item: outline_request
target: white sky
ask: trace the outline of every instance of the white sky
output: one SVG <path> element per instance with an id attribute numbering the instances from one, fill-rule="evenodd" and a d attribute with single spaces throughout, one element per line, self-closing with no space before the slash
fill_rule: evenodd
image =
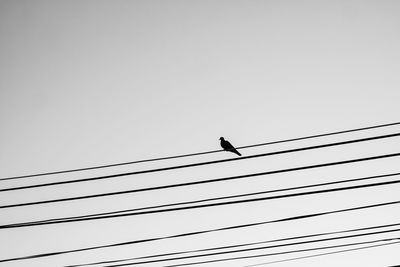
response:
<path id="1" fill-rule="evenodd" d="M 224 136 L 238 146 L 398 121 L 400 92 L 400 1 L 394 1 L 151 1 L 23 1 L 0 0 L 0 177 L 4 177 L 219 149 L 219 136 Z M 117 242 L 286 217 L 308 213 L 397 200 L 400 186 L 393 185 L 380 188 L 214 208 L 100 221 L 7 230 L 0 230 L 0 258 L 6 258 Z M 147 205 L 337 180 L 399 171 L 397 158 L 380 161 L 263 177 L 234 182 L 59 204 L 0 210 L 0 224 L 144 206 Z M 57 198 L 248 173 L 396 152 L 400 151 L 399 139 L 389 140 L 226 164 L 135 176 L 97 182 L 5 193 L 0 194 L 0 204 Z M 44 259 L 0 264 L 0 266 L 57 266 L 194 248 L 200 248 L 331 230 L 336 230 L 399 222 L 399 206 L 390 207 L 209 235 L 53 257 Z M 380 266 L 400 264 L 399 245 L 284 263 L 276 266 Z M 1 188 L 28 183 L 87 177 L 192 162 L 234 157 L 226 152 L 202 157 L 51 177 L 1 183 Z M 243 150 L 244 155 L 387 133 L 397 132 L 400 127 L 391 128 L 291 144 Z M 268 261 L 268 258 L 207 265 L 236 267 Z"/>

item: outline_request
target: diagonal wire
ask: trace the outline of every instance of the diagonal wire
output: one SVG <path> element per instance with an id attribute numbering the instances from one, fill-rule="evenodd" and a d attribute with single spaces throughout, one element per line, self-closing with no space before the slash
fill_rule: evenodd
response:
<path id="1" fill-rule="evenodd" d="M 79 168 L 57 171 L 25 175 L 0 178 L 0 181 L 9 180 L 21 179 L 33 177 L 44 176 L 50 175 L 67 173 L 90 170 L 128 165 L 149 162 L 180 158 L 207 154 L 216 153 L 224 150 L 214 150 L 211 151 L 192 153 L 173 156 L 160 157 L 156 158 L 125 162 L 121 163 L 116 163 L 96 166 L 90 167 Z M 281 140 L 262 143 L 250 145 L 245 146 L 237 147 L 237 149 L 242 149 L 261 146 L 290 142 L 322 137 L 341 134 L 347 133 L 367 130 L 386 127 L 398 125 L 400 124 L 400 122 L 391 123 L 372 126 L 339 131 L 332 132 L 295 138 Z"/>
<path id="2" fill-rule="evenodd" d="M 187 202 L 183 202 L 171 204 L 169 206 L 177 206 L 179 207 L 164 209 L 154 209 L 159 207 L 157 206 L 152 206 L 137 209 L 141 211 L 111 215 L 94 216 L 90 217 L 86 215 L 82 216 L 69 217 L 28 222 L 18 223 L 6 225 L 0 225 L 0 229 L 4 229 L 34 226 L 74 222 L 91 220 L 115 218 L 118 217 L 133 216 L 169 212 L 178 211 L 202 208 L 222 206 L 235 204 L 239 204 L 270 200 L 310 195 L 334 192 L 379 186 L 399 184 L 400 180 L 396 180 L 394 181 L 390 181 L 368 184 L 358 185 L 346 187 L 328 189 L 281 195 L 247 199 L 222 202 L 180 207 L 182 205 L 187 204 Z"/>
<path id="3" fill-rule="evenodd" d="M 399 240 L 399 241 L 396 241 L 388 243 L 375 245 L 365 246 L 351 249 L 341 250 L 330 252 L 316 254 L 298 257 L 281 260 L 274 261 L 257 264 L 247 265 L 242 267 L 253 267 L 267 265 L 271 264 L 284 262 L 297 260 L 315 257 L 322 256 L 330 255 L 334 254 L 343 253 L 347 252 L 360 250 L 365 249 L 378 247 L 391 245 L 400 243 L 399 237 L 392 240 Z M 400 265 L 395 265 L 397 266 L 388 266 L 391 267 L 399 267 Z"/>
<path id="4" fill-rule="evenodd" d="M 285 188 L 263 191 L 250 193 L 240 194 L 228 196 L 218 197 L 205 199 L 189 201 L 184 204 L 194 204 L 212 201 L 228 199 L 245 197 L 263 194 L 275 193 L 303 189 L 338 184 L 349 183 L 353 182 L 360 181 L 375 179 L 400 175 L 399 171 L 398 173 L 394 173 L 378 175 L 370 176 L 359 178 L 349 179 L 342 181 L 329 182 L 323 183 L 315 184 Z M 77 216 L 80 217 L 92 217 L 96 216 L 117 214 L 138 211 L 146 209 L 150 209 L 147 207 L 139 208 L 127 209 L 115 211 L 107 212 L 92 214 Z M 168 207 L 175 206 L 175 204 L 164 204 L 162 205 L 155 206 L 151 208 L 163 208 Z"/>
<path id="5" fill-rule="evenodd" d="M 391 227 L 400 225 L 400 223 L 393 223 L 395 224 L 390 224 L 374 226 L 359 228 L 336 231 L 330 232 L 324 232 L 315 234 L 303 235 L 285 238 L 247 243 L 215 247 L 193 250 L 174 252 L 144 256 L 132 258 L 127 258 L 123 259 L 102 261 L 80 264 L 69 265 L 64 267 L 77 267 L 97 265 L 102 264 L 117 263 L 136 260 L 148 259 L 160 257 L 180 255 L 192 253 L 204 252 L 218 250 L 233 248 L 243 247 L 255 245 L 285 241 L 315 237 L 330 235 L 348 233 L 362 231 L 376 229 Z"/>
<path id="6" fill-rule="evenodd" d="M 227 258 L 212 260 L 197 262 L 188 263 L 176 264 L 164 266 L 165 267 L 171 267 L 186 266 L 202 264 L 219 262 L 226 261 L 238 260 L 254 258 L 273 256 L 280 255 L 295 253 L 305 252 L 326 249 L 338 248 L 343 247 L 351 246 L 368 244 L 380 242 L 387 242 L 395 240 L 397 240 L 400 238 L 392 238 L 388 239 L 382 239 L 378 240 L 370 241 L 359 242 L 346 244 L 330 246 L 319 247 L 315 248 L 303 249 L 287 251 L 264 254 L 261 254 L 248 256 L 244 256 Z M 390 244 L 400 243 L 400 241 L 395 241 L 397 242 L 393 242 Z M 107 266 L 105 267 L 109 267 L 111 266 Z"/>
<path id="7" fill-rule="evenodd" d="M 145 243 L 163 240 L 179 238 L 197 235 L 230 230 L 240 229 L 257 226 L 275 223 L 312 218 L 328 215 L 366 209 L 375 208 L 393 205 L 400 204 L 400 201 L 394 201 L 390 202 L 386 202 L 375 204 L 342 209 L 309 214 L 302 215 L 289 217 L 285 218 L 259 222 L 244 224 L 230 226 L 197 231 L 178 234 L 160 237 L 156 237 L 144 239 L 134 240 L 116 243 L 81 248 L 68 250 L 64 250 L 18 257 L 12 258 L 0 259 L 0 263 L 3 262 L 7 262 L 24 260 L 41 258 L 87 251 L 116 247 Z"/>
<path id="8" fill-rule="evenodd" d="M 178 184 L 161 186 L 149 188 L 135 189 L 126 191 L 122 191 L 105 193 L 90 195 L 80 196 L 65 198 L 45 200 L 40 201 L 10 204 L 0 206 L 0 209 L 34 205 L 48 204 L 52 203 L 69 201 L 108 196 L 117 195 L 129 192 L 129 193 L 149 191 L 159 189 L 163 189 L 184 186 L 218 182 L 247 178 L 251 177 L 269 175 L 310 169 L 341 165 L 346 164 L 350 164 L 358 162 L 369 161 L 388 158 L 400 156 L 400 153 L 395 153 L 391 154 L 387 154 L 363 158 L 360 158 L 342 161 L 331 162 L 313 165 L 302 166 L 298 167 L 283 169 L 275 170 L 264 172 L 248 174 L 236 176 L 232 176 L 199 181 Z"/>
<path id="9" fill-rule="evenodd" d="M 235 253 L 239 253 L 251 251 L 270 249 L 279 248 L 288 246 L 301 245 L 322 242 L 351 238 L 367 236 L 374 235 L 392 233 L 400 231 L 400 229 L 391 229 L 393 230 L 376 231 L 376 232 L 356 234 L 346 236 L 325 238 L 321 239 L 310 240 L 304 241 L 300 241 L 275 245 L 271 245 L 259 247 L 232 250 L 217 252 L 210 253 L 197 255 L 184 256 L 169 258 L 159 259 L 140 261 L 129 263 L 125 263 L 115 264 L 104 266 L 107 267 L 116 267 L 129 266 L 141 264 L 157 263 L 161 262 L 179 260 L 185 260 L 189 259 L 205 257 L 221 255 Z"/>
<path id="10" fill-rule="evenodd" d="M 312 146 L 298 148 L 286 150 L 283 150 L 265 153 L 253 155 L 234 158 L 219 160 L 195 163 L 183 165 L 179 165 L 160 168 L 150 169 L 139 171 L 122 173 L 110 175 L 85 178 L 63 181 L 30 185 L 26 186 L 13 187 L 0 189 L 0 192 L 11 191 L 44 187 L 74 183 L 87 182 L 91 181 L 108 179 L 131 175 L 135 175 L 149 173 L 193 167 L 214 164 L 223 163 L 232 161 L 243 160 L 254 158 L 284 154 L 317 149 L 351 144 L 363 142 L 389 138 L 396 137 L 400 136 L 400 133 L 394 133 L 396 134 L 391 134 L 351 140 L 344 141 Z"/>

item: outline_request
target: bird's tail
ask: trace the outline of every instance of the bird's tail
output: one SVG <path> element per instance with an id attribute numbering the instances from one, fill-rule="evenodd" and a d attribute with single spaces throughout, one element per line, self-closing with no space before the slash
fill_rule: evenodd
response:
<path id="1" fill-rule="evenodd" d="M 239 156 L 242 156 L 242 154 L 235 149 L 236 150 L 231 151 L 233 152 Z"/>

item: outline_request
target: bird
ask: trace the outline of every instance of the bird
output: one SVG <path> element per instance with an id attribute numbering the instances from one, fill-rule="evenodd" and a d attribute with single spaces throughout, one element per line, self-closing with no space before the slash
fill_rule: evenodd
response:
<path id="1" fill-rule="evenodd" d="M 233 145 L 228 141 L 223 138 L 225 137 L 221 137 L 219 138 L 221 147 L 226 151 L 229 151 L 234 153 L 238 155 L 239 156 L 241 156 L 241 152 L 240 154 Z"/>

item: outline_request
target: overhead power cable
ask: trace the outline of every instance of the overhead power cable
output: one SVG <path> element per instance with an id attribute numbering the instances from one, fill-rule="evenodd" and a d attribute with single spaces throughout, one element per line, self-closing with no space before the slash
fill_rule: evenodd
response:
<path id="1" fill-rule="evenodd" d="M 329 182 L 323 183 L 300 186 L 285 188 L 263 191 L 243 194 L 239 194 L 228 196 L 219 197 L 203 199 L 185 202 L 184 204 L 195 204 L 213 201 L 246 197 L 263 194 L 267 194 L 303 189 L 324 186 L 361 181 L 388 177 L 400 175 L 400 173 L 392 173 L 390 174 L 378 175 L 352 179 L 349 179 L 342 181 Z M 176 204 L 165 204 L 161 205 L 149 207 L 137 208 L 128 209 L 106 212 L 69 217 L 68 219 L 96 217 L 104 215 L 122 214 L 123 213 L 142 211 L 143 210 L 157 208 L 163 208 L 176 206 Z M 67 218 L 59 218 L 57 219 L 52 219 L 42 220 L 41 222 L 55 221 L 67 219 Z M 2 227 L 0 224 L 0 229 Z"/>
<path id="2" fill-rule="evenodd" d="M 10 177 L 0 178 L 0 180 L 11 180 L 50 175 L 67 173 L 97 169 L 129 165 L 140 163 L 172 159 L 194 156 L 215 153 L 223 151 L 224 150 L 214 150 L 212 151 L 200 152 L 171 156 L 161 157 L 141 160 L 118 163 L 108 164 L 96 166 L 80 168 L 49 172 L 17 176 Z M 262 143 L 244 146 L 237 147 L 237 149 L 242 149 L 261 146 L 297 141 L 315 138 L 347 133 L 367 130 L 386 127 L 394 126 L 400 124 L 400 122 L 393 123 L 383 124 L 366 127 L 352 129 L 332 132 L 327 133 L 294 138 L 281 140 Z"/>
<path id="3" fill-rule="evenodd" d="M 149 169 L 140 171 L 130 172 L 123 173 L 110 175 L 86 178 L 71 180 L 46 183 L 24 186 L 1 189 L 0 188 L 0 192 L 35 188 L 59 185 L 82 182 L 87 182 L 91 181 L 108 179 L 125 176 L 156 172 L 186 168 L 227 162 L 269 156 L 281 154 L 291 153 L 309 150 L 318 149 L 336 146 L 351 144 L 369 141 L 384 139 L 389 138 L 396 137 L 400 136 L 400 133 L 394 133 L 396 134 L 391 134 L 371 137 L 344 141 L 319 145 L 305 147 L 271 152 L 266 153 L 240 157 L 220 160 L 211 161 L 195 163 L 190 164 L 173 166 L 153 169 Z"/>
<path id="4" fill-rule="evenodd" d="M 141 264 L 159 263 L 161 262 L 177 260 L 184 260 L 196 258 L 215 256 L 234 253 L 239 253 L 260 250 L 271 249 L 290 246 L 299 245 L 330 241 L 351 238 L 367 236 L 373 235 L 382 234 L 392 233 L 400 231 L 400 229 L 393 229 L 391 230 L 380 231 L 369 233 L 355 234 L 347 236 L 326 238 L 314 240 L 300 241 L 296 242 L 273 245 L 264 246 L 260 247 L 250 248 L 231 250 L 226 251 L 209 253 L 197 255 L 184 256 L 161 259 L 148 260 L 135 262 L 131 263 L 123 263 L 117 264 L 107 265 L 104 267 L 116 267 L 129 266 Z"/>
<path id="5" fill-rule="evenodd" d="M 52 203 L 69 201 L 87 199 L 92 198 L 109 196 L 130 193 L 142 192 L 147 191 L 155 190 L 192 185 L 219 182 L 246 178 L 258 176 L 262 176 L 296 171 L 340 165 L 382 159 L 400 156 L 400 153 L 396 153 L 392 154 L 387 154 L 363 158 L 352 159 L 350 160 L 332 162 L 313 165 L 302 166 L 298 167 L 283 169 L 275 170 L 264 172 L 256 173 L 212 179 L 178 184 L 161 186 L 149 188 L 133 189 L 133 190 L 113 192 L 90 195 L 56 199 L 38 201 L 13 204 L 9 204 L 0 206 L 0 209 L 34 205 L 48 204 Z"/>
<path id="6" fill-rule="evenodd" d="M 280 255 L 295 253 L 314 251 L 319 250 L 336 248 L 352 246 L 369 244 L 381 242 L 391 242 L 388 244 L 393 244 L 400 243 L 399 238 L 395 237 L 397 238 L 391 238 L 360 242 L 344 244 L 340 245 L 326 246 L 321 247 L 304 249 L 284 251 L 282 252 L 278 252 L 262 254 L 248 256 L 244 256 L 225 258 L 196 262 L 177 264 L 167 265 L 163 267 L 171 267 L 186 266 L 202 264 L 219 262 L 237 260 L 264 257 Z M 104 266 L 107 267 L 112 267 L 110 266 Z"/>
<path id="7" fill-rule="evenodd" d="M 310 255 L 303 256 L 286 259 L 273 261 L 256 264 L 248 265 L 242 267 L 251 267 L 262 266 L 271 264 L 297 260 L 322 256 L 323 256 L 342 253 L 360 250 L 385 246 L 397 244 L 400 244 L 400 239 L 399 241 L 395 241 L 388 243 L 374 245 L 359 247 L 350 249 L 340 250 L 329 252 L 321 253 Z M 400 267 L 400 265 L 395 265 L 397 266 L 388 266 L 391 267 Z"/>
<path id="8" fill-rule="evenodd" d="M 135 212 L 157 208 L 162 208 L 171 207 L 175 206 L 179 204 L 195 204 L 219 200 L 252 196 L 262 194 L 267 194 L 281 192 L 290 191 L 300 189 L 310 188 L 322 186 L 360 181 L 388 177 L 400 175 L 400 173 L 391 173 L 393 174 L 388 174 L 371 176 L 340 181 L 323 183 L 301 186 L 279 189 L 257 192 L 254 193 L 240 194 L 228 196 L 211 198 L 172 204 L 166 204 L 155 206 L 138 208 L 121 210 L 115 211 L 92 214 L 82 215 L 78 216 L 44 220 L 32 222 L 16 223 L 5 225 L 0 225 L 0 229 L 3 228 L 9 228 L 30 226 L 33 223 L 40 223 L 41 225 L 44 223 L 56 221 L 62 221 L 74 219 L 87 218 L 94 218 L 107 215 L 122 214 L 130 212 Z"/>
<path id="9" fill-rule="evenodd" d="M 45 253 L 26 256 L 16 257 L 12 258 L 0 259 L 0 263 L 5 262 L 33 259 L 40 258 L 62 255 L 107 248 L 124 246 L 145 243 L 163 240 L 172 239 L 216 232 L 240 229 L 269 224 L 299 220 L 334 214 L 366 209 L 375 208 L 393 205 L 400 204 L 400 201 L 394 201 L 390 202 L 387 202 L 369 205 L 355 207 L 322 212 L 303 215 L 294 216 L 285 218 L 259 222 L 244 224 L 230 226 L 197 231 L 183 233 L 166 236 L 135 240 L 116 243 L 81 248 L 68 250 L 63 250 Z"/>
<path id="10" fill-rule="evenodd" d="M 125 262 L 130 261 L 156 258 L 170 256 L 186 255 L 187 254 L 205 252 L 236 248 L 246 247 L 263 244 L 273 243 L 292 240 L 305 239 L 314 237 L 318 237 L 330 235 L 350 233 L 376 229 L 386 228 L 400 225 L 400 223 L 396 223 L 394 224 L 390 224 L 374 226 L 337 231 L 312 234 L 277 239 L 247 243 L 238 244 L 207 248 L 174 252 L 160 254 L 156 254 L 138 257 L 113 260 L 100 261 L 80 264 L 69 265 L 64 267 L 77 267 L 90 266 L 104 264 L 112 264 Z"/>
<path id="11" fill-rule="evenodd" d="M 227 254 L 238 253 L 261 250 L 278 248 L 297 245 L 302 245 L 323 242 L 352 238 L 368 236 L 380 234 L 394 233 L 400 231 L 400 228 L 388 230 L 371 232 L 367 233 L 353 234 L 351 235 L 334 237 L 318 239 L 301 241 L 292 242 L 275 245 L 262 246 L 249 248 L 245 248 L 215 252 L 193 255 L 185 256 L 176 256 L 168 258 L 158 259 L 148 259 L 153 257 L 142 257 L 136 258 L 135 262 L 125 263 L 121 263 L 121 260 L 119 263 L 115 262 L 111 265 L 106 265 L 106 267 L 116 267 L 129 266 L 141 264 L 157 263 L 161 262 L 177 260 L 185 260 L 189 259 L 205 257 L 216 256 Z M 72 265 L 75 266 L 84 266 L 95 265 L 93 264 L 85 265 Z M 137 261 L 139 258 L 142 261 Z M 66 267 L 71 267 L 70 265 Z M 265 243 L 269 241 L 263 242 Z"/>
<path id="12" fill-rule="evenodd" d="M 188 203 L 186 202 L 182 202 L 171 204 L 169 206 L 178 206 L 178 207 L 165 209 L 154 209 L 159 207 L 157 206 L 153 206 L 141 208 L 142 211 L 110 215 L 96 216 L 91 217 L 85 216 L 80 216 L 61 218 L 27 222 L 4 225 L 0 225 L 0 229 L 26 227 L 44 225 L 75 222 L 102 219 L 107 219 L 119 217 L 133 216 L 168 212 L 202 208 L 222 206 L 235 204 L 239 204 L 270 200 L 311 195 L 357 189 L 396 184 L 400 184 L 400 180 L 396 180 L 394 181 L 389 181 L 377 183 L 358 185 L 338 188 L 326 189 L 314 191 L 296 193 L 256 198 L 237 200 L 230 201 L 196 205 L 179 207 L 181 206 Z"/>

